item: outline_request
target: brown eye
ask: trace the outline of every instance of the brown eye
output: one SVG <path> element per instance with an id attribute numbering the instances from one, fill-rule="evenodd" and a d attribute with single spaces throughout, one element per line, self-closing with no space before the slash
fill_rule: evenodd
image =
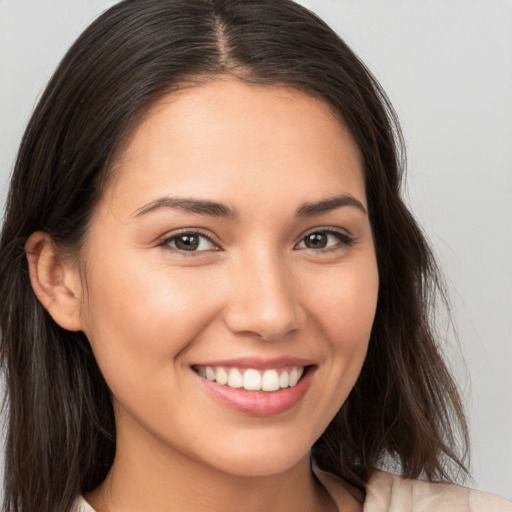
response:
<path id="1" fill-rule="evenodd" d="M 326 247 L 328 243 L 328 234 L 321 232 L 316 233 L 312 233 L 308 235 L 304 238 L 304 244 L 307 248 L 314 249 L 321 249 Z"/>
<path id="2" fill-rule="evenodd" d="M 177 249 L 188 251 L 196 251 L 199 246 L 200 241 L 198 235 L 187 234 L 176 237 L 175 241 L 175 245 Z"/>
<path id="3" fill-rule="evenodd" d="M 199 252 L 211 250 L 215 250 L 217 248 L 208 237 L 200 233 L 188 232 L 181 233 L 171 236 L 166 239 L 163 244 L 179 251 L 190 252 Z"/>
<path id="4" fill-rule="evenodd" d="M 332 230 L 318 230 L 309 233 L 303 237 L 297 245 L 297 248 L 302 249 L 319 250 L 330 249 L 334 249 L 337 247 L 346 247 L 352 245 L 355 241 L 349 236 L 340 232 Z"/>

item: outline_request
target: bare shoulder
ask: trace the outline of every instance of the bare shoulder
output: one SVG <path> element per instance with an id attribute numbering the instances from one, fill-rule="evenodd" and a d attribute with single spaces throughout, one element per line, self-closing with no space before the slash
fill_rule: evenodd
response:
<path id="1" fill-rule="evenodd" d="M 512 502 L 497 496 L 465 487 L 446 483 L 431 483 L 423 481 L 403 478 L 394 474 L 378 470 L 371 478 L 367 485 L 364 512 L 512 512 Z"/>

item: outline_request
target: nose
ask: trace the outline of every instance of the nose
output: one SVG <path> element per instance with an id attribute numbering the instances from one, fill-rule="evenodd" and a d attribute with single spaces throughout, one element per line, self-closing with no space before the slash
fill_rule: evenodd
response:
<path id="1" fill-rule="evenodd" d="M 301 323 L 303 316 L 291 270 L 279 258 L 277 254 L 260 254 L 243 259 L 230 274 L 230 287 L 229 300 L 224 311 L 224 322 L 233 333 L 255 336 L 265 340 L 277 340 L 298 329 Z"/>

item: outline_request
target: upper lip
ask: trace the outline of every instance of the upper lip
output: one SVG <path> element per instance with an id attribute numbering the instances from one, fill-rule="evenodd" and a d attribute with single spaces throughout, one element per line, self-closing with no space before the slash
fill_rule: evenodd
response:
<path id="1" fill-rule="evenodd" d="M 241 357 L 232 359 L 218 360 L 196 363 L 191 366 L 214 367 L 235 367 L 243 369 L 248 369 L 248 368 L 260 370 L 273 369 L 277 369 L 287 367 L 301 367 L 310 366 L 315 364 L 312 360 L 295 357 L 284 356 L 280 357 L 267 359 L 256 357 Z"/>

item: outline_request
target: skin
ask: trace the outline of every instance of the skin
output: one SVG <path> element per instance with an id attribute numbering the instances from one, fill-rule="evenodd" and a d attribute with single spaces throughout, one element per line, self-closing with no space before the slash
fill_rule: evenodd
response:
<path id="1" fill-rule="evenodd" d="M 65 327 L 85 331 L 102 372 L 113 393 L 118 435 L 116 459 L 106 482 L 85 497 L 98 512 L 190 510 L 255 511 L 335 510 L 333 503 L 311 475 L 309 450 L 339 409 L 357 379 L 365 357 L 377 301 L 378 275 L 360 154 L 349 133 L 324 103 L 294 89 L 251 85 L 223 78 L 170 95 L 157 103 L 129 137 L 94 214 L 77 264 L 58 259 L 43 234 L 33 236 L 31 270 L 34 288 L 55 319 Z M 294 406 L 284 412 L 263 417 L 233 409 L 206 393 L 192 365 L 239 357 L 300 357 L 312 362 L 314 368 L 306 392 Z M 182 208 L 155 207 L 155 202 L 169 197 L 220 202 L 235 213 L 232 217 L 195 213 Z M 300 207 L 342 195 L 353 203 L 298 217 Z M 204 234 L 198 251 L 188 252 L 176 247 L 177 230 Z M 312 232 L 319 234 L 328 246 L 321 248 L 308 248 L 304 237 Z M 347 493 L 343 510 L 360 510 L 360 505 Z"/>

